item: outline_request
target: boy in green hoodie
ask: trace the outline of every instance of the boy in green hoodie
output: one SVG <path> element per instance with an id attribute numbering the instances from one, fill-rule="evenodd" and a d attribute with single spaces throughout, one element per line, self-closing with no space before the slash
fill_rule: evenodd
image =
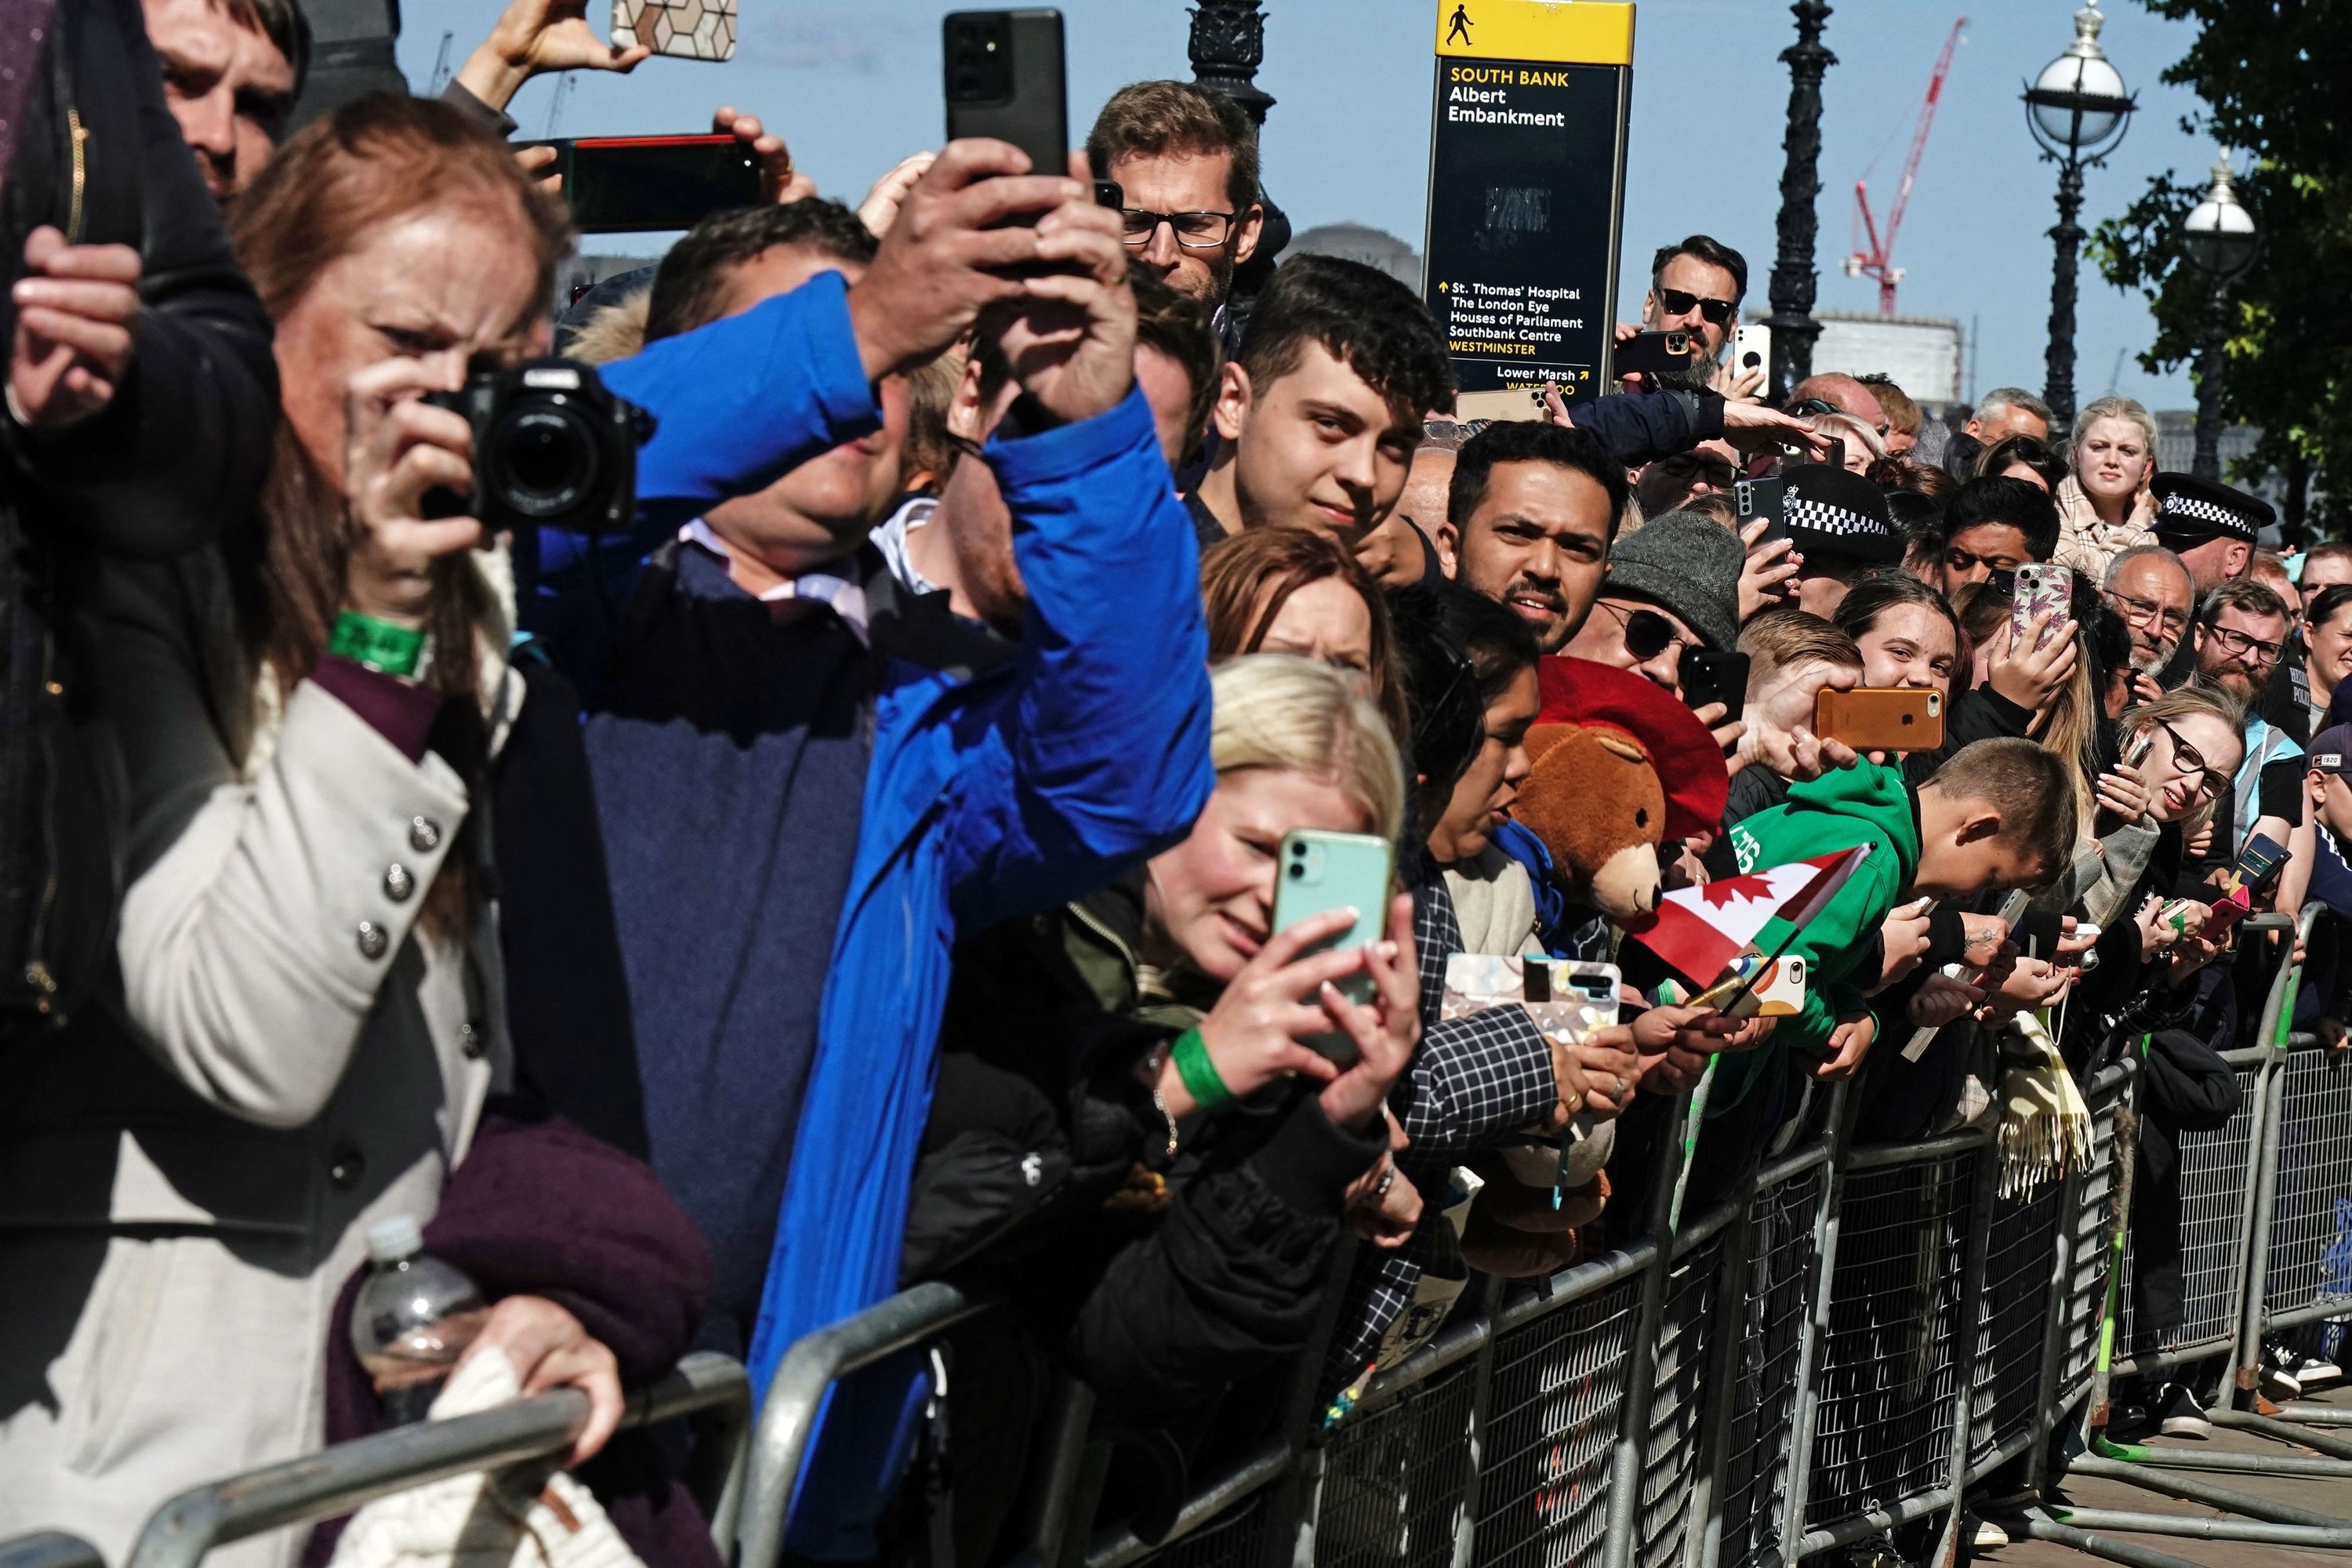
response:
<path id="1" fill-rule="evenodd" d="M 1854 981 L 1858 968 L 1874 960 L 1878 930 L 1897 904 L 1915 898 L 1958 899 L 1988 890 L 2038 886 L 2066 865 L 2077 826 L 2074 785 L 2063 760 L 2025 739 L 1978 741 L 1955 753 L 1913 794 L 1898 766 L 1863 763 L 1790 787 L 1787 803 L 1747 817 L 1729 830 L 1732 847 L 1741 873 L 1870 846 L 1869 853 L 1847 882 L 1791 941 L 1786 952 L 1805 959 L 1808 981 L 1804 1012 L 1781 1022 L 1770 1043 L 1829 1053 L 1843 1067 L 1858 1062 L 1879 1031 Z M 1771 952 L 1790 930 L 1775 920 L 1757 938 L 1759 948 Z"/>

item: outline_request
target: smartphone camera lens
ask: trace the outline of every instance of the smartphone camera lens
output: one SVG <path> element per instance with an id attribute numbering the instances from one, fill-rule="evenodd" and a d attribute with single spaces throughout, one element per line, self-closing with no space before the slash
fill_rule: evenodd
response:
<path id="1" fill-rule="evenodd" d="M 1304 879 L 1306 873 L 1306 869 L 1303 864 L 1294 861 L 1289 869 L 1289 876 L 1295 879 Z"/>

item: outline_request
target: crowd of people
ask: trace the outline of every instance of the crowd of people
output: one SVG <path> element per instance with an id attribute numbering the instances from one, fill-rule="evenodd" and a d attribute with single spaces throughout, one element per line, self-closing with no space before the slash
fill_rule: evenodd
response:
<path id="1" fill-rule="evenodd" d="M 560 0 L 516 0 L 439 99 L 362 97 L 289 130 L 310 47 L 294 0 L 63 0 L 6 88 L 9 379 L 0 436 L 0 1532 L 64 1527 L 119 1555 L 164 1497 L 388 1422 L 348 1328 L 372 1226 L 404 1215 L 488 1300 L 467 1355 L 504 1354 L 524 1392 L 578 1386 L 593 1412 L 572 1458 L 645 1562 L 715 1563 L 670 1443 L 614 1431 L 624 1396 L 698 1348 L 744 1357 L 758 1386 L 796 1339 L 923 1279 L 950 1279 L 1000 1308 L 838 1390 L 792 1523 L 794 1554 L 833 1561 L 932 1553 L 925 1510 L 948 1493 L 957 1562 L 1009 1557 L 1024 1478 L 1066 1378 L 1092 1390 L 1106 1510 L 1151 1538 L 1203 1475 L 1305 1408 L 1331 1414 L 1478 1300 L 1472 1278 L 1544 1275 L 1643 1232 L 1681 1097 L 1696 1091 L 1691 1213 L 1822 1116 L 1834 1081 L 1874 1141 L 2042 1113 L 2000 1146 L 2026 1184 L 2063 1166 L 2086 1074 L 2126 1053 L 2145 1060 L 2133 1323 L 2158 1348 L 2182 1326 L 2177 1134 L 2232 1109 L 2229 1069 L 2282 949 L 2231 920 L 2316 899 L 2352 921 L 2352 545 L 2263 550 L 2272 509 L 2233 486 L 2158 470 L 2148 413 L 2108 396 L 2062 426 L 2032 393 L 2002 387 L 1947 423 L 1883 375 L 1815 374 L 1770 403 L 1759 371 L 1724 363 L 1749 283 L 1740 253 L 1700 234 L 1657 249 L 1637 327 L 1692 333 L 1707 363 L 1523 420 L 1463 420 L 1443 334 L 1409 289 L 1352 261 L 1296 255 L 1241 295 L 1264 228 L 1253 126 L 1214 90 L 1149 80 L 1113 94 L 1066 171 L 985 141 L 908 156 L 855 207 L 825 198 L 758 117 L 718 111 L 762 167 L 764 205 L 709 215 L 655 265 L 559 300 L 571 222 L 503 110 L 532 74 L 634 66 Z M 485 527 L 469 419 L 425 395 L 560 353 L 646 416 L 627 528 Z M 1852 873 L 1819 908 L 1758 938 L 1806 964 L 1800 1010 L 1721 1011 L 1638 941 L 1672 889 L 1840 857 Z M 1614 1021 L 1563 1031 L 1518 1001 L 1465 1007 L 1447 972 L 1457 954 L 1615 965 Z M 1300 828 L 1392 845 L 1387 907 L 1275 922 L 1281 847 Z M 1930 693 L 1938 743 L 1861 752 L 1815 720 L 1822 696 Z M 2177 1435 L 2203 1428 L 2195 1367 L 2140 1391 L 2146 1421 Z M 2340 1040 L 2336 942 L 2315 942 L 2298 1024 Z M 236 1548 L 253 1562 L 325 1557 L 326 1531 Z M 2272 1359 L 2281 1387 L 2335 1373 L 2302 1342 Z M 2057 600 L 2018 607 L 2043 564 L 2071 569 Z M 2267 882 L 2239 868 L 2257 838 L 2288 852 Z M 1777 516 L 1742 514 L 1753 479 L 1780 481 Z M 952 1464 L 932 1395 L 953 1380 Z"/>

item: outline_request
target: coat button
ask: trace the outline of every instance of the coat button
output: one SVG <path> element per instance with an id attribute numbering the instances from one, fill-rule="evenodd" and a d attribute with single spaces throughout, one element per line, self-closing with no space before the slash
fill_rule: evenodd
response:
<path id="1" fill-rule="evenodd" d="M 331 1152 L 331 1162 L 328 1173 L 331 1183 L 339 1189 L 349 1191 L 359 1183 L 365 1171 L 365 1156 L 356 1145 L 346 1139 L 337 1142 Z"/>
<path id="2" fill-rule="evenodd" d="M 485 1052 L 487 1046 L 485 1032 L 475 1023 L 470 1021 L 460 1026 L 458 1033 L 461 1051 L 467 1059 L 479 1059 Z"/>
<path id="3" fill-rule="evenodd" d="M 427 853 L 437 847 L 441 840 L 442 829 L 438 823 L 428 817 L 420 816 L 411 818 L 408 837 L 412 848 L 419 853 Z"/>
<path id="4" fill-rule="evenodd" d="M 388 934 L 383 927 L 373 921 L 362 921 L 356 928 L 357 945 L 363 957 L 372 960 L 381 958 L 388 947 Z"/>
<path id="5" fill-rule="evenodd" d="M 406 868 L 396 862 L 387 867 L 383 877 L 383 885 L 385 895 L 394 902 L 404 902 L 414 894 L 415 884 L 415 878 Z"/>

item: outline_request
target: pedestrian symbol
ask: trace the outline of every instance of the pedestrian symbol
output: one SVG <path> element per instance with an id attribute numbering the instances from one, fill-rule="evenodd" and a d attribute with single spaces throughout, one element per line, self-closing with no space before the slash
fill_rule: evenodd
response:
<path id="1" fill-rule="evenodd" d="M 1445 40 L 1446 44 L 1451 45 L 1458 39 L 1465 47 L 1473 47 L 1470 33 L 1470 21 L 1465 4 L 1457 4 L 1451 18 L 1451 23 Z"/>

